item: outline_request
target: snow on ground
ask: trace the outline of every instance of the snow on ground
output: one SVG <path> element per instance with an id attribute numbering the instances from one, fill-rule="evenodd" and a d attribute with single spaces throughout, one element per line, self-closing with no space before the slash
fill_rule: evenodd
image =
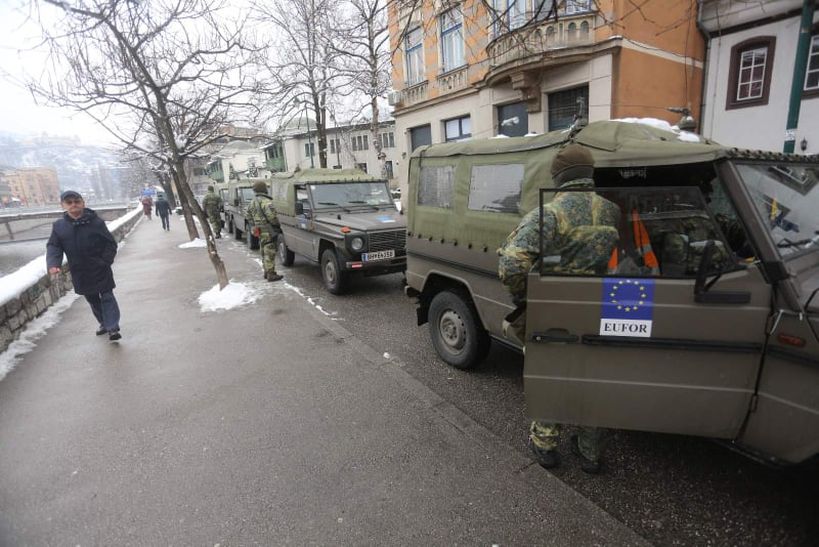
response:
<path id="1" fill-rule="evenodd" d="M 673 126 L 668 122 L 664 120 L 653 118 L 623 118 L 611 120 L 626 123 L 633 123 L 651 126 L 652 127 L 677 134 L 678 140 L 685 142 L 691 142 L 698 143 L 702 142 L 700 136 L 694 133 L 686 131 L 681 131 L 677 126 Z"/>
<path id="2" fill-rule="evenodd" d="M 79 296 L 72 291 L 61 298 L 42 315 L 28 323 L 18 339 L 11 343 L 5 351 L 0 354 L 0 381 L 12 370 L 25 354 L 33 350 L 36 346 L 36 341 L 45 335 L 50 328 L 58 323 L 62 313 L 71 306 Z"/>
<path id="3" fill-rule="evenodd" d="M 192 241 L 185 243 L 179 245 L 178 247 L 183 249 L 192 248 L 204 248 L 208 245 L 204 239 L 197 238 Z"/>
<path id="4" fill-rule="evenodd" d="M 231 280 L 225 288 L 220 291 L 218 283 L 209 290 L 201 294 L 198 299 L 201 311 L 206 312 L 231 309 L 252 303 L 258 299 L 261 295 L 261 291 L 246 284 L 242 283 L 238 283 Z"/>

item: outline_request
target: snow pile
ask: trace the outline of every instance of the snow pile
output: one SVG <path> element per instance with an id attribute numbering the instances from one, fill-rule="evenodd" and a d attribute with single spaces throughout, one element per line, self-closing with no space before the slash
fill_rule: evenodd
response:
<path id="1" fill-rule="evenodd" d="M 42 254 L 14 272 L 0 278 L 0 306 L 18 297 L 26 290 L 37 283 L 46 273 L 46 263 L 45 254 Z"/>
<path id="2" fill-rule="evenodd" d="M 633 123 L 645 125 L 677 134 L 678 140 L 685 142 L 689 142 L 698 143 L 702 142 L 700 136 L 694 133 L 686 131 L 682 131 L 677 127 L 664 120 L 653 118 L 622 118 L 611 120 L 626 123 Z"/>
<path id="3" fill-rule="evenodd" d="M 107 222 L 106 224 L 110 232 L 112 232 L 123 225 L 136 216 L 142 214 L 142 208 L 136 208 L 131 211 L 112 221 Z"/>
<path id="4" fill-rule="evenodd" d="M 12 370 L 25 354 L 36 348 L 35 342 L 46 334 L 47 330 L 58 322 L 61 315 L 78 297 L 77 293 L 71 292 L 64 296 L 39 317 L 28 323 L 18 339 L 10 344 L 6 350 L 0 354 L 0 381 Z"/>
<path id="5" fill-rule="evenodd" d="M 332 317 L 336 315 L 336 313 L 325 310 L 321 305 L 316 302 L 314 298 L 307 295 L 299 288 L 284 281 L 283 282 L 284 287 L 294 292 L 304 299 L 312 306 L 325 316 Z"/>
<path id="6" fill-rule="evenodd" d="M 207 245 L 206 241 L 199 238 L 194 239 L 194 240 L 187 243 L 181 244 L 177 247 L 184 249 L 189 248 L 205 248 Z"/>
<path id="7" fill-rule="evenodd" d="M 221 292 L 218 284 L 209 290 L 201 294 L 198 299 L 201 311 L 206 312 L 231 309 L 252 303 L 257 300 L 260 296 L 259 292 L 250 288 L 246 285 L 242 283 L 236 283 L 231 281 Z"/>

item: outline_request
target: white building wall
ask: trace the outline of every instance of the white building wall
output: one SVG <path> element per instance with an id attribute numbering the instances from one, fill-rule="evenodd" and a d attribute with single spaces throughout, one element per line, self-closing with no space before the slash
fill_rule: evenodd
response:
<path id="1" fill-rule="evenodd" d="M 799 28 L 800 18 L 796 16 L 791 18 L 711 39 L 706 78 L 706 89 L 704 100 L 702 134 L 726 146 L 776 151 L 782 151 L 783 147 Z M 760 36 L 776 36 L 773 69 L 768 104 L 727 110 L 726 104 L 730 74 L 731 50 L 736 44 Z M 815 154 L 819 152 L 819 97 L 811 97 L 802 100 L 796 138 L 796 152 L 801 154 L 800 143 L 804 137 L 809 145 L 804 153 Z M 819 13 L 815 13 L 814 21 L 819 20 Z"/>

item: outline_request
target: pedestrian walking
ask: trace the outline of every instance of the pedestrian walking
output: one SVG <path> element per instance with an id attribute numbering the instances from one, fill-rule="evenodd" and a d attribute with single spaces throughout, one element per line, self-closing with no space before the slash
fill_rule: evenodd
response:
<path id="1" fill-rule="evenodd" d="M 169 218 L 171 210 L 170 204 L 163 193 L 158 193 L 155 205 L 155 211 L 161 220 L 163 230 L 168 231 L 170 230 L 170 223 Z"/>
<path id="2" fill-rule="evenodd" d="M 113 293 L 115 286 L 112 267 L 117 251 L 117 244 L 104 222 L 92 209 L 86 208 L 82 197 L 77 191 L 67 190 L 61 194 L 61 203 L 65 212 L 63 217 L 53 223 L 51 234 L 47 243 L 47 266 L 49 274 L 56 277 L 61 271 L 64 254 L 67 258 L 75 293 L 85 296 L 99 325 L 95 335 L 109 335 L 109 340 L 115 341 L 121 338 L 119 322 L 120 318 L 120 311 Z"/>
<path id="3" fill-rule="evenodd" d="M 149 221 L 151 218 L 153 207 L 153 201 L 152 197 L 148 195 L 143 195 L 141 201 L 143 208 L 143 214 L 148 217 Z"/>
<path id="4" fill-rule="evenodd" d="M 220 213 L 223 208 L 223 201 L 221 197 L 215 193 L 214 186 L 209 185 L 207 189 L 208 190 L 202 201 L 202 209 L 204 210 L 209 221 L 215 238 L 221 238 L 221 220 Z"/>
<path id="5" fill-rule="evenodd" d="M 262 180 L 253 184 L 255 196 L 248 207 L 248 215 L 253 225 L 253 234 L 259 238 L 260 250 L 262 255 L 264 278 L 269 281 L 277 281 L 284 278 L 276 272 L 276 257 L 278 237 L 282 233 L 276 210 L 271 198 L 267 193 L 267 185 Z"/>
<path id="6" fill-rule="evenodd" d="M 551 166 L 552 177 L 559 190 L 552 200 L 542 207 L 542 226 L 539 232 L 541 213 L 537 208 L 526 215 L 499 250 L 499 277 L 510 292 L 517 307 L 504 324 L 522 345 L 525 338 L 526 283 L 528 274 L 540 260 L 541 244 L 547 256 L 561 256 L 560 271 L 566 273 L 606 274 L 612 254 L 619 241 L 620 208 L 614 203 L 590 191 L 570 191 L 594 188 L 594 162 L 590 152 L 583 146 L 572 143 L 562 148 L 555 157 Z M 539 464 L 546 469 L 556 467 L 561 462 L 557 450 L 561 428 L 560 424 L 536 421 L 530 424 L 529 445 Z M 578 435 L 572 438 L 572 450 L 580 456 L 582 470 L 588 473 L 599 473 L 603 430 L 589 427 L 580 427 Z"/>

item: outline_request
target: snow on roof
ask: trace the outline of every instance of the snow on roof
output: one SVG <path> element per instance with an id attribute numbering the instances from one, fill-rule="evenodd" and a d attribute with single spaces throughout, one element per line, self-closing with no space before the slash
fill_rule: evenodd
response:
<path id="1" fill-rule="evenodd" d="M 666 131 L 676 133 L 679 141 L 699 143 L 704 141 L 696 134 L 686 131 L 681 131 L 676 125 L 672 125 L 665 120 L 653 118 L 621 118 L 611 120 L 626 123 L 632 123 L 645 125 Z"/>

